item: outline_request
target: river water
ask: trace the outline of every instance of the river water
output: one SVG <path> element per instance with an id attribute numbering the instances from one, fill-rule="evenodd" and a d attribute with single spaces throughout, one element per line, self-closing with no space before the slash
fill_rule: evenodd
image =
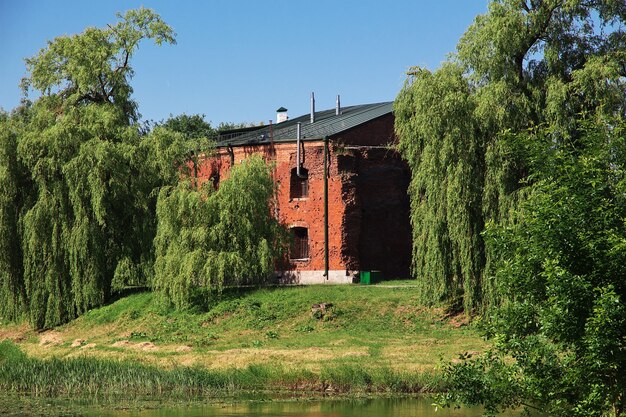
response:
<path id="1" fill-rule="evenodd" d="M 383 417 L 387 416 L 400 417 L 478 417 L 482 415 L 480 408 L 448 409 L 436 409 L 428 398 L 404 398 L 400 399 L 335 400 L 274 402 L 256 402 L 214 405 L 168 406 L 161 408 L 137 411 L 113 411 L 101 410 L 88 416 L 125 417 L 248 417 Z M 522 413 L 509 413 L 502 416 L 520 416 Z"/>

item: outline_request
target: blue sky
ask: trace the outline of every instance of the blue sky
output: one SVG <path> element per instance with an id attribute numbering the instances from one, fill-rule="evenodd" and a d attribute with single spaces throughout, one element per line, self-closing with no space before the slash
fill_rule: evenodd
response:
<path id="1" fill-rule="evenodd" d="M 133 1 L 108 0 L 92 1 L 68 0 L 0 0 L 0 107 L 7 111 L 18 105 L 21 95 L 18 85 L 26 70 L 23 59 L 34 54 L 57 36 L 79 33 L 89 26 L 101 27 L 116 20 L 115 13 L 142 6 L 154 9 L 177 33 L 177 45 L 156 46 L 148 42 L 141 45 L 132 62 L 136 74 L 132 81 L 134 95 L 144 119 L 161 120 L 171 115 L 203 113 L 214 125 L 220 122 L 267 122 L 275 117 L 275 110 L 284 105 L 292 118 L 308 112 L 310 92 L 315 91 L 317 110 L 334 107 L 336 93 L 340 94 L 343 106 L 393 100 L 402 86 L 407 68 L 416 65 L 436 69 L 454 49 L 459 38 L 477 15 L 486 12 L 488 0 L 321 0 L 311 1 L 291 0 Z"/>

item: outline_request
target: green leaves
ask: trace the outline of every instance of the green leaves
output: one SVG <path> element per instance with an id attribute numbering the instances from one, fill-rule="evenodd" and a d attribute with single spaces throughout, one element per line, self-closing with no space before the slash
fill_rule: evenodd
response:
<path id="1" fill-rule="evenodd" d="M 511 225 L 489 224 L 486 241 L 488 250 L 496 246 L 502 260 L 497 265 L 496 272 L 506 300 L 488 316 L 487 333 L 495 342 L 493 355 L 510 359 L 503 370 L 501 362 L 488 357 L 480 360 L 482 371 L 471 365 L 476 378 L 485 378 L 492 373 L 504 375 L 514 372 L 519 378 L 519 403 L 526 401 L 552 415 L 561 416 L 588 416 L 621 415 L 624 411 L 624 394 L 626 387 L 626 266 L 623 253 L 623 243 L 626 239 L 623 179 L 626 175 L 626 166 L 622 157 L 626 138 L 622 119 L 606 124 L 585 121 L 578 123 L 579 136 L 577 141 L 556 141 L 553 129 L 542 129 L 517 137 L 528 146 L 523 147 L 534 182 L 525 202 L 520 205 L 523 214 Z M 484 387 L 457 384 L 459 399 L 471 399 L 471 392 L 484 392 Z M 450 377 L 460 383 L 457 374 L 463 370 L 452 366 L 448 371 Z M 543 161 L 531 162 L 537 149 L 542 149 Z M 495 398 L 487 397 L 479 400 L 490 402 Z"/>
<path id="2" fill-rule="evenodd" d="M 65 100 L 64 104 L 97 103 L 110 103 L 121 109 L 128 119 L 133 121 L 137 119 L 136 104 L 129 98 L 132 91 L 129 81 L 134 74 L 129 62 L 142 39 L 153 39 L 159 46 L 163 43 L 175 43 L 175 35 L 171 28 L 154 12 L 149 9 L 142 8 L 135 10 L 130 10 L 123 15 L 118 13 L 119 22 L 104 29 L 88 28 L 79 35 L 57 37 L 35 56 L 25 60 L 30 74 L 21 84 L 25 93 L 31 87 L 47 95 L 58 94 Z"/>
<path id="3" fill-rule="evenodd" d="M 514 144 L 509 140 L 511 136 L 530 134 L 539 126 L 548 126 L 554 142 L 578 141 L 581 129 L 577 122 L 582 117 L 593 117 L 602 122 L 625 115 L 626 71 L 623 64 L 626 45 L 623 32 L 616 23 L 624 20 L 626 5 L 610 2 L 493 0 L 490 4 L 488 13 L 478 17 L 459 41 L 456 53 L 434 73 L 420 68 L 411 68 L 406 82 L 395 101 L 396 132 L 399 138 L 399 149 L 411 167 L 413 176 L 411 186 L 411 220 L 413 228 L 413 270 L 423 291 L 425 302 L 433 302 L 463 296 L 466 311 L 480 311 L 500 298 L 494 267 L 502 261 L 495 247 L 485 248 L 483 237 L 484 225 L 492 222 L 501 225 L 514 223 L 523 210 L 519 205 L 530 191 L 528 185 L 535 181 L 531 167 L 544 163 L 540 149 L 531 150 L 521 139 Z M 603 183 L 594 180 L 589 185 L 593 187 Z"/>
<path id="4" fill-rule="evenodd" d="M 177 307 L 182 308 L 192 305 L 199 289 L 220 292 L 225 285 L 259 284 L 270 278 L 274 271 L 274 262 L 284 254 L 285 231 L 272 216 L 270 207 L 275 185 L 270 174 L 270 169 L 260 156 L 255 156 L 232 168 L 229 178 L 221 182 L 218 190 L 213 192 L 209 182 L 197 189 L 187 181 L 182 181 L 176 186 L 161 189 L 157 206 L 158 231 L 154 242 L 156 252 L 154 288 Z"/>
<path id="5" fill-rule="evenodd" d="M 515 368 L 508 365 L 505 357 L 490 352 L 483 356 L 475 358 L 470 355 L 462 354 L 454 365 L 447 365 L 444 370 L 447 381 L 453 387 L 466 387 L 462 390 L 446 393 L 438 395 L 438 406 L 450 407 L 459 402 L 467 404 L 483 404 L 486 416 L 494 416 L 508 408 L 518 408 L 523 404 L 524 387 L 520 383 L 520 375 Z"/>
<path id="6" fill-rule="evenodd" d="M 20 227 L 18 223 L 20 216 L 20 211 L 26 196 L 27 181 L 24 167 L 19 162 L 17 156 L 17 137 L 14 124 L 8 117 L 0 117 L 0 124 L 0 301 L 0 316 L 14 319 L 23 316 L 26 302 L 24 291 L 22 252 L 20 245 Z"/>
<path id="7" fill-rule="evenodd" d="M 396 121 L 396 130 L 401 138 L 399 148 L 411 166 L 413 176 L 410 188 L 412 209 L 411 218 L 413 229 L 413 269 L 422 288 L 423 300 L 427 302 L 436 302 L 465 293 L 464 306 L 469 312 L 480 304 L 480 276 L 484 261 L 482 243 L 480 239 L 483 166 L 480 155 L 483 151 L 485 139 L 472 116 L 476 109 L 476 100 L 460 66 L 450 63 L 433 73 L 420 69 L 413 74 L 397 98 L 394 106 Z"/>
<path id="8" fill-rule="evenodd" d="M 151 38 L 158 42 L 173 42 L 173 32 L 153 11 L 140 9 L 126 13 L 117 24 L 104 29 L 88 28 L 82 34 L 57 38 L 26 62 L 29 70 L 28 84 L 44 93 L 33 105 L 27 104 L 1 119 L 0 144 L 0 306 L 0 315 L 13 320 L 26 314 L 36 329 L 53 327 L 106 302 L 111 294 L 111 283 L 120 260 L 125 261 L 125 271 L 134 271 L 134 284 L 147 282 L 146 270 L 152 259 L 152 241 L 155 231 L 154 207 L 155 201 L 154 189 L 178 179 L 179 169 L 183 163 L 181 138 L 168 131 L 142 137 L 136 125 L 135 105 L 130 98 L 132 69 L 129 60 L 142 39 Z M 169 163 L 164 164 L 154 150 L 159 145 L 171 148 Z M 156 156 L 148 165 L 146 156 Z M 124 275 L 119 268 L 118 279 Z"/>
<path id="9" fill-rule="evenodd" d="M 539 1 L 493 0 L 486 15 L 479 16 L 458 43 L 457 53 L 436 72 L 413 68 L 394 105 L 399 148 L 411 167 L 411 219 L 413 230 L 413 268 L 425 302 L 454 301 L 461 297 L 466 311 L 488 312 L 486 334 L 496 342 L 493 354 L 449 368 L 447 373 L 458 391 L 449 395 L 465 402 L 485 404 L 489 413 L 528 402 L 556 416 L 623 414 L 625 408 L 626 372 L 623 352 L 626 327 L 621 318 L 626 295 L 625 169 L 626 45 L 623 27 L 626 17 L 626 4 L 622 1 Z"/>

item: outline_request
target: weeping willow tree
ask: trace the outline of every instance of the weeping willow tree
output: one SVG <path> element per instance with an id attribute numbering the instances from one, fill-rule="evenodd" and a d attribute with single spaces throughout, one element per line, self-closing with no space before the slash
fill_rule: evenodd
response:
<path id="1" fill-rule="evenodd" d="M 499 138 L 504 134 L 523 132 L 540 125 L 548 125 L 565 140 L 575 140 L 579 135 L 576 121 L 584 114 L 611 115 L 623 108 L 624 97 L 620 82 L 626 74 L 626 37 L 622 29 L 626 15 L 626 6 L 622 0 L 495 0 L 490 2 L 488 13 L 478 17 L 459 41 L 456 53 L 436 71 L 413 67 L 395 102 L 396 131 L 400 139 L 399 148 L 412 169 L 411 196 L 411 221 L 413 229 L 413 271 L 422 290 L 423 301 L 429 303 L 445 300 L 461 300 L 466 311 L 480 310 L 499 299 L 499 290 L 493 272 L 499 260 L 497 253 L 485 247 L 482 232 L 488 223 L 504 224 L 511 221 L 527 190 L 527 169 L 523 161 L 512 156 L 515 152 Z"/>
<path id="2" fill-rule="evenodd" d="M 140 42 L 152 38 L 157 44 L 174 42 L 173 31 L 150 9 L 137 9 L 120 16 L 117 23 L 104 29 L 89 28 L 79 35 L 59 37 L 52 41 L 35 56 L 26 60 L 29 74 L 23 81 L 24 90 L 34 89 L 42 95 L 33 104 L 22 109 L 23 115 L 12 115 L 2 124 L 0 159 L 1 181 L 0 197 L 1 229 L 0 244 L 2 315 L 11 319 L 26 314 L 34 328 L 41 329 L 57 325 L 105 302 L 110 295 L 111 281 L 121 259 L 128 259 L 139 264 L 150 250 L 150 228 L 154 229 L 154 215 L 150 216 L 150 192 L 176 170 L 174 158 L 164 170 L 162 166 L 144 167 L 144 157 L 163 142 L 156 138 L 149 143 L 140 133 L 136 103 L 131 98 L 132 89 L 129 82 L 133 72 L 130 61 Z"/>
<path id="3" fill-rule="evenodd" d="M 221 182 L 218 190 L 214 192 L 209 182 L 199 188 L 189 181 L 182 181 L 176 186 L 162 188 L 159 195 L 157 207 L 158 228 L 155 243 L 156 251 L 154 289 L 179 309 L 192 305 L 199 293 L 209 295 L 214 291 L 220 292 L 225 285 L 257 284 L 265 282 L 274 273 L 274 262 L 284 254 L 285 234 L 277 220 L 271 216 L 270 206 L 274 192 L 275 185 L 271 176 L 270 168 L 260 156 L 254 156 L 231 169 L 229 178 Z"/>
<path id="4" fill-rule="evenodd" d="M 17 113 L 12 120 L 8 114 L 0 114 L 0 301 L 0 316 L 14 318 L 22 316 L 25 310 L 26 302 L 26 297 L 23 279 L 23 271 L 20 233 L 18 223 L 20 216 L 20 208 L 25 204 L 24 199 L 28 196 L 25 192 L 28 188 L 24 167 L 19 162 L 17 156 L 17 138 L 15 125 L 19 117 Z"/>

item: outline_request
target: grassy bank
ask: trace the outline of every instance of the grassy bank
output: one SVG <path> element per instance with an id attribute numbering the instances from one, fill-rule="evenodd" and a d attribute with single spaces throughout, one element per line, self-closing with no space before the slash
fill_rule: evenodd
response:
<path id="1" fill-rule="evenodd" d="M 209 397 L 235 394 L 244 391 L 278 392 L 287 391 L 338 393 L 356 392 L 367 393 L 409 393 L 438 391 L 442 389 L 441 383 L 434 375 L 411 372 L 399 372 L 384 368 L 365 369 L 355 366 L 324 367 L 319 374 L 304 370 L 293 370 L 264 365 L 250 365 L 244 368 L 206 369 L 195 367 L 179 367 L 167 370 L 134 362 L 86 357 L 74 358 L 57 358 L 45 360 L 27 357 L 13 342 L 0 342 L 0 391 L 20 393 L 46 397 L 105 396 L 128 395 L 138 396 Z"/>
<path id="2" fill-rule="evenodd" d="M 12 340 L 1 344 L 0 390 L 45 395 L 111 394 L 132 392 L 140 396 L 168 393 L 190 396 L 249 390 L 294 390 L 336 392 L 385 392 L 406 393 L 442 390 L 436 367 L 441 361 L 453 359 L 460 352 L 480 352 L 486 345 L 461 318 L 448 316 L 444 309 L 423 308 L 417 304 L 415 290 L 409 286 L 316 286 L 265 289 L 231 290 L 202 310 L 177 311 L 161 306 L 151 292 L 127 296 L 106 307 L 94 310 L 67 325 L 42 333 L 35 333 L 24 325 L 6 324 L 0 327 L 0 339 Z M 312 311 L 312 304 L 327 303 L 324 311 Z"/>

